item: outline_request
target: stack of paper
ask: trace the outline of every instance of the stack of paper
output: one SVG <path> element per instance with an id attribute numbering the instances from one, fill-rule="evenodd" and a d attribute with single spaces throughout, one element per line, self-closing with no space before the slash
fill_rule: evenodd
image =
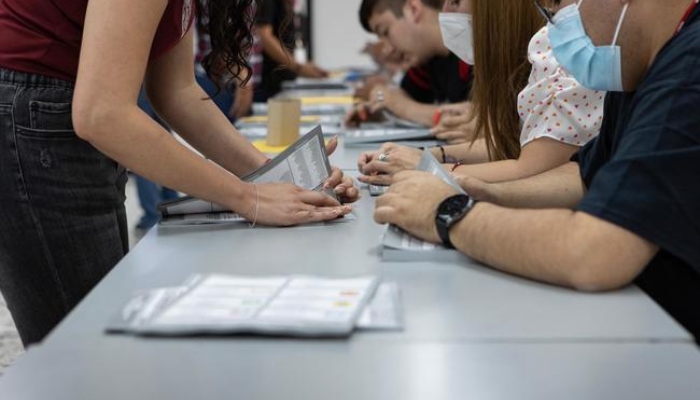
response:
<path id="1" fill-rule="evenodd" d="M 351 147 L 357 145 L 362 145 L 376 143 L 392 142 L 414 140 L 435 140 L 429 129 L 384 128 L 379 129 L 362 129 L 348 130 L 344 136 L 346 146 Z"/>
<path id="2" fill-rule="evenodd" d="M 414 261 L 437 260 L 445 260 L 450 261 L 463 259 L 465 256 L 457 250 L 447 248 L 443 246 L 426 242 L 414 237 L 396 226 L 390 225 L 385 232 L 382 239 L 381 250 L 381 258 L 386 261 Z M 452 177 L 432 155 L 429 150 L 425 150 L 416 169 L 422 171 L 428 172 L 438 177 L 461 193 L 467 194 Z"/>
<path id="3" fill-rule="evenodd" d="M 130 301 L 108 326 L 107 331 L 147 335 L 181 335 L 251 333 L 282 335 L 315 336 L 348 336 L 357 326 L 367 329 L 401 329 L 403 325 L 399 303 L 398 289 L 395 284 L 388 284 L 379 292 L 371 306 L 365 307 L 373 297 L 379 285 L 378 277 L 373 276 L 339 279 L 300 276 L 296 277 L 252 277 L 221 275 L 194 275 L 182 287 L 153 290 Z"/>
<path id="4" fill-rule="evenodd" d="M 278 182 L 292 183 L 308 190 L 322 191 L 324 182 L 331 176 L 331 168 L 326 151 L 321 127 L 316 127 L 271 161 L 249 175 L 243 178 L 244 181 L 258 184 Z M 159 204 L 158 208 L 161 215 L 161 225 L 184 225 L 241 222 L 243 218 L 220 205 L 191 197 L 186 197 Z M 334 190 L 330 189 L 325 191 L 330 197 L 335 197 Z"/>

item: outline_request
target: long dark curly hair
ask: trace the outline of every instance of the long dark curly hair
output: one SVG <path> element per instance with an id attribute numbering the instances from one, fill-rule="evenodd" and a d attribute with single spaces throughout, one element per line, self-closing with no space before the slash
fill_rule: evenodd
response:
<path id="1" fill-rule="evenodd" d="M 202 64 L 209 78 L 218 85 L 226 77 L 225 86 L 232 88 L 237 79 L 243 87 L 252 76 L 248 58 L 253 46 L 253 28 L 256 14 L 260 9 L 258 3 L 265 3 L 265 0 L 197 0 L 197 25 L 199 32 L 210 35 L 211 52 L 204 57 Z M 285 29 L 293 15 L 293 2 L 286 0 L 274 0 L 284 3 L 286 18 L 282 28 Z"/>

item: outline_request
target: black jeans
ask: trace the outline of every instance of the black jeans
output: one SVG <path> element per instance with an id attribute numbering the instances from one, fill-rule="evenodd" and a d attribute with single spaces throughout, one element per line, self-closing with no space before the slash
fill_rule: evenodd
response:
<path id="1" fill-rule="evenodd" d="M 110 270 L 128 252 L 128 234 L 124 204 L 124 189 L 127 178 L 125 169 L 76 136 L 72 126 L 71 106 L 73 93 L 73 84 L 61 80 L 0 69 L 0 288 L 25 345 L 40 341 Z"/>

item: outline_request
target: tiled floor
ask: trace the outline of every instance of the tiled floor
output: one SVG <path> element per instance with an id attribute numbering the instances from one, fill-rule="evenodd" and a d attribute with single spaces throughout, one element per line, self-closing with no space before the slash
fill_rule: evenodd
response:
<path id="1" fill-rule="evenodd" d="M 20 340 L 9 312 L 5 306 L 4 299 L 0 295 L 0 375 L 9 366 L 24 352 L 22 344 Z M 126 189 L 127 199 L 126 204 L 127 214 L 130 230 L 130 242 L 131 246 L 135 245 L 138 239 L 133 229 L 141 215 L 141 211 L 137 201 L 135 183 L 131 178 Z"/>

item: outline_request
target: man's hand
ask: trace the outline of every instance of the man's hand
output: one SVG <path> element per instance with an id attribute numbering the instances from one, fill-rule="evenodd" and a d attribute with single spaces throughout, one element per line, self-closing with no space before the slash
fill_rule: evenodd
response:
<path id="1" fill-rule="evenodd" d="M 465 176 L 453 176 L 456 181 L 465 191 L 470 197 L 476 200 L 498 204 L 497 185 L 484 182 L 476 178 Z"/>
<path id="2" fill-rule="evenodd" d="M 377 85 L 372 90 L 369 97 L 370 97 L 368 104 L 371 113 L 377 113 L 383 110 L 392 110 L 396 107 L 397 95 L 397 90 L 386 85 Z"/>
<path id="3" fill-rule="evenodd" d="M 371 109 L 370 103 L 362 102 L 354 105 L 348 112 L 345 117 L 344 123 L 346 127 L 357 127 L 361 124 L 367 122 L 379 122 L 383 120 L 383 117 L 378 113 L 373 113 L 369 110 Z"/>
<path id="4" fill-rule="evenodd" d="M 374 217 L 376 222 L 382 224 L 392 224 L 396 225 L 417 237 L 430 242 L 437 243 L 441 242 L 435 227 L 435 218 L 437 209 L 440 203 L 447 198 L 459 192 L 430 173 L 419 171 L 405 171 L 395 175 L 392 184 L 387 193 L 377 199 Z"/>

